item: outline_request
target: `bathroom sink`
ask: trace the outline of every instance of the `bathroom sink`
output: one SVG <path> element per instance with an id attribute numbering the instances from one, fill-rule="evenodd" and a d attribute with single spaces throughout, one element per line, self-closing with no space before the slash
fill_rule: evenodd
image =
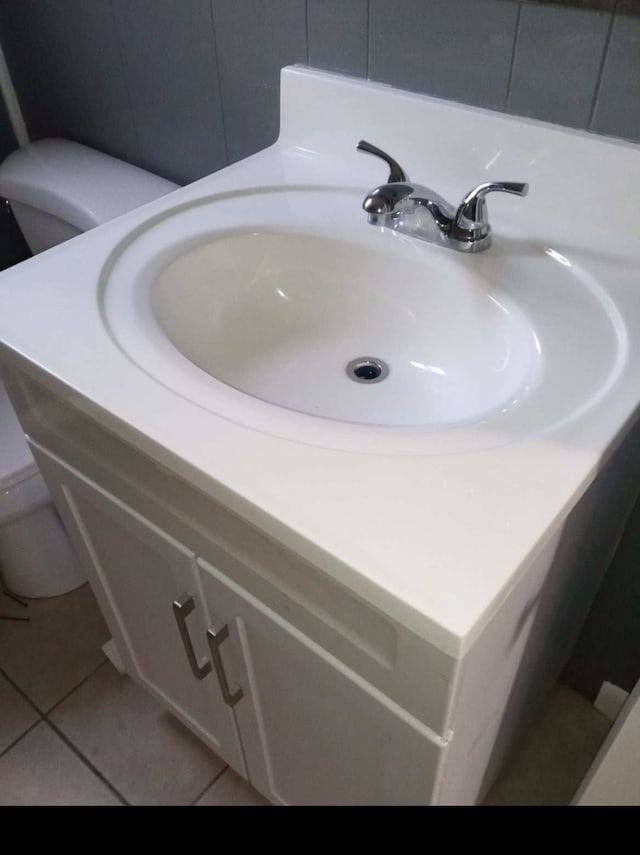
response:
<path id="1" fill-rule="evenodd" d="M 625 327 L 615 307 L 579 262 L 524 238 L 503 237 L 486 253 L 467 256 L 368 224 L 361 210 L 361 192 L 334 188 L 288 187 L 224 194 L 176 209 L 136 230 L 113 254 L 103 272 L 101 286 L 103 317 L 112 336 L 131 360 L 165 386 L 207 408 L 256 428 L 300 438 L 301 422 L 286 422 L 288 412 L 342 424 L 319 438 L 318 426 L 311 428 L 307 441 L 352 448 L 354 426 L 399 431 L 418 440 L 427 434 L 456 432 L 456 449 L 465 447 L 465 427 L 480 425 L 493 428 L 493 438 L 474 439 L 482 444 L 503 443 L 547 428 L 592 404 L 612 381 L 625 356 Z"/>
<path id="2" fill-rule="evenodd" d="M 634 188 L 640 180 L 638 147 L 300 67 L 283 72 L 280 138 L 267 149 L 5 271 L 0 278 L 0 367 L 46 478 L 85 555 L 118 640 L 143 646 L 127 655 L 144 683 L 173 703 L 160 681 L 166 661 L 185 668 L 170 674 L 179 716 L 217 743 L 227 681 L 244 689 L 232 735 L 272 718 L 260 714 L 271 683 L 295 660 L 322 690 L 322 709 L 356 706 L 365 717 L 339 726 L 333 743 L 356 743 L 355 763 L 388 784 L 391 795 L 406 778 L 422 802 L 458 804 L 476 801 L 535 704 L 564 665 L 631 510 L 638 482 L 640 337 L 639 264 Z M 388 173 L 383 164 L 355 150 L 362 138 L 378 140 L 415 177 L 451 201 L 498 178 L 527 182 L 529 196 L 491 196 L 492 245 L 472 254 L 373 223 L 362 202 Z M 275 743 L 266 737 L 247 741 L 274 766 L 253 783 L 278 796 L 302 737 Z M 160 666 L 148 667 L 149 605 L 157 604 L 159 634 L 183 594 L 201 601 L 183 634 L 172 623 L 159 641 Z M 216 667 L 204 683 L 192 683 L 204 652 Z M 404 761 L 424 749 L 416 774 Z M 246 774 L 264 766 L 247 755 Z"/>
<path id="3" fill-rule="evenodd" d="M 478 418 L 508 402 L 533 374 L 538 354 L 534 332 L 521 313 L 466 276 L 455 277 L 439 254 L 428 262 L 345 240 L 262 228 L 219 236 L 177 257 L 159 274 L 149 295 L 156 322 L 180 352 L 213 377 L 257 398 L 316 416 L 368 424 L 409 425 L 453 424 Z"/>

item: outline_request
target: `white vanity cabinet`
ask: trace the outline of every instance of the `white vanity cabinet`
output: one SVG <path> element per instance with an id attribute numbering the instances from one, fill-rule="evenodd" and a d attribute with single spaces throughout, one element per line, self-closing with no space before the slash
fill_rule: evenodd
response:
<path id="1" fill-rule="evenodd" d="M 428 804 L 432 797 L 438 764 L 445 752 L 426 728 L 325 651 L 206 562 L 199 560 L 204 597 L 215 627 L 228 624 L 230 631 L 229 643 L 221 647 L 224 671 L 233 684 L 242 686 L 243 697 L 234 705 L 251 782 L 277 804 Z"/>
<path id="2" fill-rule="evenodd" d="M 67 527 L 85 563 L 89 578 L 131 676 L 148 689 L 234 768 L 276 804 L 429 804 L 434 798 L 439 765 L 445 752 L 444 743 L 403 709 L 202 558 L 57 457 L 34 445 L 34 452 Z"/>
<path id="3" fill-rule="evenodd" d="M 201 604 L 196 605 L 197 576 L 195 555 L 124 504 L 73 469 L 42 450 L 32 446 L 42 473 L 85 567 L 93 589 L 129 674 L 152 693 L 238 771 L 244 772 L 242 753 L 233 714 L 225 704 L 212 679 L 206 679 L 205 667 L 197 679 L 190 669 L 172 604 L 182 598 L 185 602 L 181 619 L 199 665 L 206 657 L 206 619 Z M 190 603 L 195 607 L 188 615 Z"/>

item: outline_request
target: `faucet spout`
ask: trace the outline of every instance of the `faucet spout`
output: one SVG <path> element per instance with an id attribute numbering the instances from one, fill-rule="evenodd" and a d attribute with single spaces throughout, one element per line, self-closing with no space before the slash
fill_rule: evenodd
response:
<path id="1" fill-rule="evenodd" d="M 394 159 L 380 149 L 361 139 L 357 146 L 358 150 L 380 157 L 389 165 L 390 173 L 387 183 L 379 186 L 366 195 L 363 205 L 370 224 L 381 226 L 462 252 L 477 252 L 488 248 L 491 244 L 491 228 L 489 223 L 485 198 L 489 193 L 498 191 L 524 196 L 528 193 L 528 184 L 519 182 L 488 182 L 481 184 L 466 194 L 457 210 L 437 193 L 429 188 L 410 182 L 406 173 Z M 429 212 L 436 228 L 426 227 L 418 222 L 417 212 L 424 209 Z"/>
<path id="2" fill-rule="evenodd" d="M 403 183 L 389 183 L 376 188 L 365 197 L 362 207 L 369 214 L 379 215 L 392 213 L 410 200 L 414 193 L 414 186 Z"/>

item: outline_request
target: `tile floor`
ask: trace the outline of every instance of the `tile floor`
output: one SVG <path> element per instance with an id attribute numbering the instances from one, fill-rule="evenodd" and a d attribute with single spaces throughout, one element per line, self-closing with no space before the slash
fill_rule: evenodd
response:
<path id="1" fill-rule="evenodd" d="M 252 806 L 268 804 L 262 797 L 128 677 L 118 674 L 100 650 L 110 636 L 87 584 L 72 593 L 54 599 L 30 601 L 27 610 L 0 594 L 0 616 L 30 617 L 30 621 L 0 620 L 0 805 L 147 805 Z M 486 800 L 488 805 L 543 804 L 568 804 L 611 724 L 582 697 L 558 684 Z"/>
<path id="2" fill-rule="evenodd" d="M 604 740 L 612 724 L 611 720 L 594 708 L 588 700 L 562 683 L 558 683 L 551 692 L 517 749 L 506 764 L 484 803 L 486 805 L 526 805 L 530 806 L 569 805 Z"/>
<path id="3" fill-rule="evenodd" d="M 29 622 L 0 619 L 0 805 L 266 805 L 266 801 L 131 679 L 117 673 L 100 649 L 110 636 L 88 585 L 69 594 L 46 600 L 30 600 L 27 609 L 0 595 L 0 615 L 31 618 Z"/>

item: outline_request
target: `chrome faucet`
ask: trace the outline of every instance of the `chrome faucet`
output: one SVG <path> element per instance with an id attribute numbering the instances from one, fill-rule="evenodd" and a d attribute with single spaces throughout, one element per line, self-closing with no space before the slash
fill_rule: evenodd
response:
<path id="1" fill-rule="evenodd" d="M 477 252 L 487 249 L 491 244 L 491 227 L 488 220 L 487 205 L 485 199 L 488 193 L 498 191 L 526 197 L 529 184 L 512 182 L 488 182 L 479 185 L 464 197 L 457 210 L 431 189 L 411 182 L 405 172 L 396 161 L 379 148 L 363 140 L 357 144 L 357 150 L 378 156 L 387 163 L 390 171 L 388 181 L 368 193 L 363 202 L 363 209 L 367 212 L 369 224 L 386 227 L 410 236 L 463 252 Z"/>

